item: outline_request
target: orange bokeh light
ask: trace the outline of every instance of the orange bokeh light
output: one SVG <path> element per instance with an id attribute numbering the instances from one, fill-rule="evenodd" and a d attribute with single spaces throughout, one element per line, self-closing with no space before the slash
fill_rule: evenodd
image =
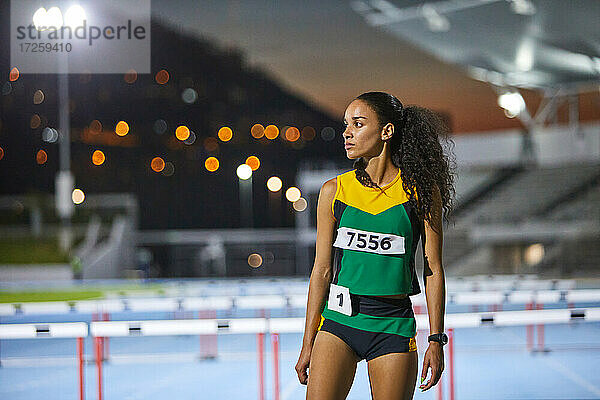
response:
<path id="1" fill-rule="evenodd" d="M 99 165 L 103 164 L 105 160 L 105 156 L 103 152 L 99 150 L 96 150 L 92 155 L 92 163 L 95 165 Z"/>
<path id="2" fill-rule="evenodd" d="M 16 81 L 19 78 L 20 74 L 20 73 L 17 67 L 13 67 L 10 72 L 9 75 L 9 81 L 14 82 L 12 81 Z"/>
<path id="3" fill-rule="evenodd" d="M 183 125 L 176 127 L 175 135 L 179 140 L 183 141 L 187 140 L 190 136 L 190 131 L 188 127 L 184 125 Z"/>
<path id="4" fill-rule="evenodd" d="M 260 160 L 255 156 L 250 156 L 246 159 L 245 163 L 249 166 L 250 166 L 253 171 L 255 171 L 259 168 L 260 164 Z"/>
<path id="5" fill-rule="evenodd" d="M 133 70 L 135 69 L 131 69 L 127 71 L 124 76 L 124 80 L 125 82 L 130 84 L 134 83 L 137 79 L 137 71 Z"/>
<path id="6" fill-rule="evenodd" d="M 265 133 L 265 129 L 263 125 L 261 124 L 256 124 L 252 126 L 251 130 L 251 134 L 253 137 L 258 139 L 263 137 Z"/>
<path id="7" fill-rule="evenodd" d="M 120 136 L 126 136 L 129 131 L 129 125 L 124 121 L 119 121 L 116 126 L 115 129 L 116 134 Z"/>
<path id="8" fill-rule="evenodd" d="M 97 134 L 102 132 L 102 125 L 99 120 L 94 120 L 90 123 L 89 128 L 90 132 Z"/>
<path id="9" fill-rule="evenodd" d="M 30 126 L 32 129 L 36 129 L 39 127 L 41 123 L 41 119 L 39 115 L 37 114 L 35 114 L 31 117 L 30 122 Z"/>
<path id="10" fill-rule="evenodd" d="M 156 73 L 155 78 L 156 82 L 162 85 L 167 83 L 169 80 L 169 74 L 164 68 Z"/>
<path id="11" fill-rule="evenodd" d="M 233 133 L 230 127 L 223 127 L 219 129 L 218 134 L 219 139 L 223 141 L 224 142 L 226 142 L 232 139 Z"/>
<path id="12" fill-rule="evenodd" d="M 300 131 L 295 127 L 288 127 L 290 128 L 286 129 L 285 136 L 287 140 L 293 142 L 297 141 L 300 137 Z"/>
<path id="13" fill-rule="evenodd" d="M 2 147 L 0 147 L 0 161 L 4 156 L 4 151 Z"/>
<path id="14" fill-rule="evenodd" d="M 156 172 L 161 172 L 165 167 L 165 161 L 160 157 L 156 157 L 152 159 L 151 164 L 151 169 Z"/>
<path id="15" fill-rule="evenodd" d="M 314 139 L 316 135 L 316 132 L 314 128 L 310 126 L 305 126 L 302 130 L 302 138 L 305 140 L 309 141 Z"/>
<path id="16" fill-rule="evenodd" d="M 219 169 L 219 162 L 217 158 L 215 157 L 210 157 L 205 160 L 205 167 L 209 172 L 213 172 Z"/>
<path id="17" fill-rule="evenodd" d="M 48 158 L 47 153 L 43 150 L 39 150 L 36 155 L 36 162 L 41 165 L 42 164 L 46 163 L 46 162 Z"/>
<path id="18" fill-rule="evenodd" d="M 279 129 L 274 125 L 269 125 L 265 128 L 264 132 L 265 136 L 269 139 L 274 139 L 278 137 L 279 133 Z"/>

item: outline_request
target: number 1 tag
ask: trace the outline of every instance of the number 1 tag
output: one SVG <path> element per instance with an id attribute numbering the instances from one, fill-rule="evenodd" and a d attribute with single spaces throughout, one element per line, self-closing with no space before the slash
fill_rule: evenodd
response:
<path id="1" fill-rule="evenodd" d="M 328 301 L 328 309 L 350 316 L 352 315 L 352 308 L 350 296 L 349 289 L 345 287 L 333 284 L 330 284 L 329 296 Z"/>

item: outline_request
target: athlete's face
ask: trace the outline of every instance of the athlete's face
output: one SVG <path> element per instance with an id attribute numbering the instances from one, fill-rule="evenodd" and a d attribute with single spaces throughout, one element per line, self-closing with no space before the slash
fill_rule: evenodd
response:
<path id="1" fill-rule="evenodd" d="M 364 157 L 369 158 L 377 156 L 381 153 L 384 143 L 383 139 L 387 134 L 385 128 L 381 129 L 376 113 L 370 107 L 367 103 L 358 99 L 349 104 L 345 112 L 344 121 L 345 129 L 343 133 L 344 145 L 348 159 L 356 159 L 360 157 Z"/>

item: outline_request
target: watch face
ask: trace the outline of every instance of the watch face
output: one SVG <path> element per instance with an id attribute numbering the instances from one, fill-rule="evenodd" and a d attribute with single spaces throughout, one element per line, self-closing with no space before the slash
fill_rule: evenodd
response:
<path id="1" fill-rule="evenodd" d="M 448 337 L 444 332 L 441 336 L 442 340 L 443 345 L 444 344 L 448 343 Z"/>

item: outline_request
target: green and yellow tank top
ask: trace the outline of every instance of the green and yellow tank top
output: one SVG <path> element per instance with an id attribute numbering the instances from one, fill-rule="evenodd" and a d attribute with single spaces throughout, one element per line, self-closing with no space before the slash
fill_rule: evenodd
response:
<path id="1" fill-rule="evenodd" d="M 334 274 L 332 283 L 349 288 L 350 294 L 382 296 L 402 294 L 415 295 L 421 292 L 415 269 L 415 255 L 422 228 L 416 211 L 403 188 L 400 170 L 394 180 L 380 189 L 367 187 L 358 182 L 355 169 L 337 176 L 337 190 L 331 206 L 335 220 L 335 229 L 332 256 Z"/>

